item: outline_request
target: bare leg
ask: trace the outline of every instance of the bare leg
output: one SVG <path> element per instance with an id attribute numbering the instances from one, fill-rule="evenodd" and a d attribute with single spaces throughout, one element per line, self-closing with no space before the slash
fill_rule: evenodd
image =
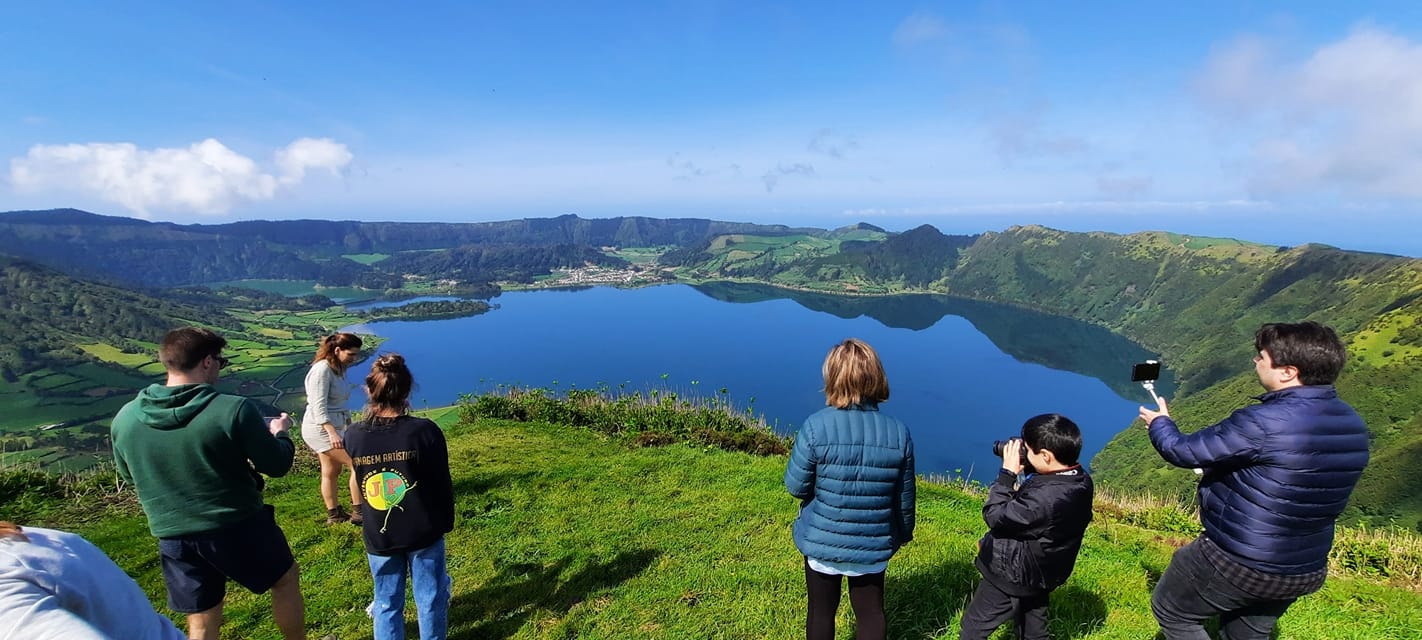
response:
<path id="1" fill-rule="evenodd" d="M 363 497 L 359 481 L 355 474 L 352 461 L 348 452 L 343 449 L 332 449 L 325 454 L 338 465 L 336 472 L 338 476 L 341 466 L 349 468 L 348 485 L 352 506 L 357 507 L 363 503 Z M 334 494 L 334 477 L 332 483 L 332 491 Z"/>
<path id="2" fill-rule="evenodd" d="M 343 449 L 331 449 L 326 452 L 318 454 L 320 463 L 320 491 L 326 510 L 335 509 L 339 504 L 336 498 L 336 483 L 343 465 L 332 454 L 346 455 Z M 347 455 L 346 460 L 350 460 Z"/>
<path id="3" fill-rule="evenodd" d="M 219 640 L 221 627 L 223 619 L 223 604 L 220 603 L 208 610 L 187 615 L 188 637 L 192 640 Z"/>
<path id="4" fill-rule="evenodd" d="M 305 640 L 306 636 L 304 616 L 304 603 L 299 584 L 299 564 L 293 563 L 291 567 L 271 588 L 273 615 L 277 625 L 286 640 Z"/>
<path id="5" fill-rule="evenodd" d="M 356 513 L 360 513 L 360 507 L 363 503 L 363 493 L 361 489 L 360 483 L 352 466 L 348 478 L 349 489 L 351 497 L 351 503 Z"/>

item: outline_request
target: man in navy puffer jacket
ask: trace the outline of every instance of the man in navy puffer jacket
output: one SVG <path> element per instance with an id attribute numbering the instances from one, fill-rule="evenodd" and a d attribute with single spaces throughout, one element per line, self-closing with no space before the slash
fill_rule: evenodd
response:
<path id="1" fill-rule="evenodd" d="M 1153 592 L 1152 609 L 1167 640 L 1209 638 L 1202 625 L 1210 617 L 1220 615 L 1221 638 L 1269 638 L 1278 619 L 1297 598 L 1320 589 L 1326 577 L 1327 557 L 1334 538 L 1334 525 L 1368 461 L 1368 430 L 1353 408 L 1338 398 L 1332 385 L 1346 361 L 1346 349 L 1332 329 L 1314 322 L 1292 324 L 1265 324 L 1255 335 L 1255 370 L 1266 393 L 1258 398 L 1262 403 L 1238 410 L 1222 422 L 1187 435 L 1179 432 L 1162 399 L 1158 411 L 1140 408 L 1153 445 L 1170 464 L 1203 469 L 1199 490 L 1199 508 L 1205 533 L 1178 551 Z"/>

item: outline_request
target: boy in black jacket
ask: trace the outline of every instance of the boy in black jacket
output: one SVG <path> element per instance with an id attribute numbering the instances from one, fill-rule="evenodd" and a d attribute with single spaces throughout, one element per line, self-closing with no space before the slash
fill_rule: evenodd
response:
<path id="1" fill-rule="evenodd" d="M 976 565 L 984 577 L 962 617 L 959 640 L 984 640 L 1009 617 L 1014 619 L 1019 637 L 1028 640 L 1048 639 L 1047 609 L 1050 592 L 1065 582 L 1073 570 L 1084 532 L 1092 517 L 1094 487 L 1089 475 L 1077 462 L 1082 446 L 1080 430 L 1074 422 L 1058 414 L 1043 414 L 1030 419 L 1023 425 L 1021 438 L 1008 441 L 1003 447 L 1003 465 L 982 511 L 989 530 L 980 542 Z M 1029 473 L 1019 486 L 1016 482 L 1025 465 Z"/>

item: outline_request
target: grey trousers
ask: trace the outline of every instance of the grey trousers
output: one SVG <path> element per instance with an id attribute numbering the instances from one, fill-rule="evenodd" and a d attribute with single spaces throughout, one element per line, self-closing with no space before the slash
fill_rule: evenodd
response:
<path id="1" fill-rule="evenodd" d="M 1210 618 L 1218 616 L 1220 620 L 1220 639 L 1225 640 L 1268 640 L 1278 620 L 1297 598 L 1273 599 L 1262 598 L 1240 588 L 1205 556 L 1198 539 L 1176 551 L 1169 565 L 1152 594 L 1152 610 L 1166 640 L 1211 640 L 1203 625 Z"/>

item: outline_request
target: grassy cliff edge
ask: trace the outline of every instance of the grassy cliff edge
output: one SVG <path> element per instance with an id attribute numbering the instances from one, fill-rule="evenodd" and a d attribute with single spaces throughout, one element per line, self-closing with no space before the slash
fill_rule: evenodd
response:
<path id="1" fill-rule="evenodd" d="M 448 432 L 457 499 L 458 525 L 448 538 L 454 594 L 450 617 L 452 638 L 776 638 L 803 634 L 802 562 L 789 537 L 796 505 L 779 484 L 785 457 L 729 452 L 703 442 L 639 448 L 636 438 L 547 423 L 473 418 L 472 413 L 446 409 L 434 416 Z M 1148 638 L 1154 632 L 1148 593 L 1168 562 L 1173 545 L 1190 538 L 1191 522 L 1156 505 L 1138 509 L 1118 501 L 1100 503 L 1073 578 L 1052 597 L 1052 632 L 1060 639 Z M 922 484 L 917 538 L 892 561 L 885 590 L 892 638 L 952 638 L 978 575 L 971 563 L 982 528 L 980 493 L 950 482 Z M 268 496 L 302 566 L 310 631 L 345 638 L 368 636 L 371 626 L 363 610 L 371 595 L 358 529 L 324 526 L 314 466 L 308 458 L 289 476 L 268 482 Z M 0 473 L 5 518 L 77 530 L 101 547 L 138 580 L 161 609 L 163 590 L 156 549 L 130 491 L 97 474 L 71 488 Z M 1422 634 L 1415 612 L 1422 606 L 1422 594 L 1370 572 L 1340 567 L 1322 592 L 1300 600 L 1282 621 L 1280 638 L 1415 638 Z M 266 598 L 236 590 L 228 594 L 228 637 L 276 638 Z M 840 614 L 840 637 L 852 626 L 847 604 Z"/>

